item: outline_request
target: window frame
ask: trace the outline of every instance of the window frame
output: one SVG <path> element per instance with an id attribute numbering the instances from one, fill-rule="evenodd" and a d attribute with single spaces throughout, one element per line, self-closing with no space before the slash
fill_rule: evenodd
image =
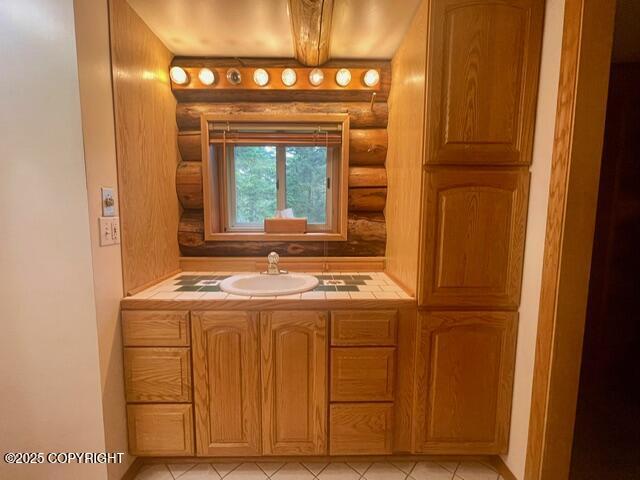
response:
<path id="1" fill-rule="evenodd" d="M 206 241 L 234 241 L 238 240 L 257 241 L 343 241 L 347 239 L 348 211 L 349 133 L 349 114 L 317 114 L 297 115 L 249 114 L 217 115 L 205 113 L 201 115 L 201 138 L 203 158 L 203 191 L 205 226 L 204 236 Z M 260 225 L 236 225 L 235 220 L 235 189 L 233 157 L 233 148 L 212 144 L 210 140 L 210 122 L 218 123 L 223 122 L 277 123 L 306 124 L 312 125 L 332 123 L 339 124 L 341 129 L 341 144 L 327 148 L 327 176 L 330 180 L 330 190 L 327 195 L 327 224 L 308 224 L 306 234 L 283 234 L 265 233 Z M 286 180 L 285 176 L 286 160 L 286 147 L 297 145 L 293 142 L 276 145 L 276 161 L 278 180 L 283 187 L 276 190 L 278 209 L 281 205 L 286 205 Z M 257 145 L 269 145 L 265 142 Z"/>

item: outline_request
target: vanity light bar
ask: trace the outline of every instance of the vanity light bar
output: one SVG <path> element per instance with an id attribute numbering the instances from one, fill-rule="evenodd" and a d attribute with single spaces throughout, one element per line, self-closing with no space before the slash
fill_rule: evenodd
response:
<path id="1" fill-rule="evenodd" d="M 191 90 L 195 89 L 208 90 L 240 89 L 257 90 L 263 89 L 274 90 L 347 90 L 379 91 L 381 87 L 379 70 L 367 68 L 307 67 L 187 67 L 173 66 L 170 70 L 170 76 L 173 88 L 177 90 Z"/>

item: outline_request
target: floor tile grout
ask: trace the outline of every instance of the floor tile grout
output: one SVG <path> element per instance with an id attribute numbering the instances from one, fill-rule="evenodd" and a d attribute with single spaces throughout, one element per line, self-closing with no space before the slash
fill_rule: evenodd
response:
<path id="1" fill-rule="evenodd" d="M 447 466 L 437 461 L 421 460 L 407 462 L 402 468 L 391 461 L 358 462 L 358 460 L 337 462 L 308 462 L 325 465 L 315 474 L 303 461 L 299 461 L 285 462 L 261 462 L 265 464 L 280 464 L 270 475 L 257 461 L 250 461 L 233 464 L 235 462 L 228 462 L 229 466 L 234 465 L 231 469 L 223 475 L 215 466 L 213 462 L 206 463 L 221 479 L 225 479 L 243 465 L 247 465 L 256 472 L 260 472 L 265 479 L 272 480 L 288 465 L 297 465 L 304 471 L 308 472 L 314 480 L 323 480 L 322 475 L 331 465 L 341 465 L 347 469 L 341 471 L 350 479 L 350 472 L 357 474 L 358 480 L 369 480 L 367 475 L 376 464 L 385 467 L 390 467 L 400 473 L 399 480 L 417 480 L 413 475 L 420 463 L 427 463 L 439 466 L 450 475 L 449 480 L 466 480 L 458 473 L 466 462 L 458 461 L 444 462 Z M 196 467 L 199 463 L 192 464 L 188 469 L 180 473 L 174 473 L 167 463 L 163 463 L 161 470 L 169 473 L 170 478 L 174 480 L 180 480 Z M 487 473 L 495 474 L 495 480 L 503 480 L 493 466 L 481 461 L 469 462 Z M 364 468 L 361 474 L 351 463 L 358 463 Z M 344 478 L 339 472 L 335 472 L 336 480 Z M 472 469 L 469 473 L 472 477 L 477 478 Z M 152 480 L 158 477 L 154 474 L 148 478 Z M 156 473 L 164 477 L 164 473 L 157 471 Z M 381 473 L 376 470 L 376 476 Z M 240 478 L 246 478 L 242 474 Z"/>

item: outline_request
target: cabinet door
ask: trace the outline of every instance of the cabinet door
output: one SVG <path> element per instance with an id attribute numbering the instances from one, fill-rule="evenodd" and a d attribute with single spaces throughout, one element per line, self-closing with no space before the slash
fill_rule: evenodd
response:
<path id="1" fill-rule="evenodd" d="M 425 186 L 426 206 L 424 210 L 425 242 L 422 271 L 420 277 L 419 304 L 434 307 L 464 306 L 475 307 L 516 309 L 519 303 L 523 261 L 529 179 L 529 173 L 525 167 L 498 170 L 471 168 L 460 169 L 440 168 L 427 172 Z"/>
<path id="2" fill-rule="evenodd" d="M 544 0 L 432 0 L 429 45 L 427 110 L 428 114 L 427 132 L 428 146 L 427 162 L 445 164 L 528 164 L 531 160 L 543 20 Z"/>
<path id="3" fill-rule="evenodd" d="M 263 426 L 263 454 L 268 455 L 307 454 L 311 455 L 326 454 L 327 438 L 327 312 L 288 311 L 261 313 L 261 333 L 263 400 L 262 422 Z"/>
<path id="4" fill-rule="evenodd" d="M 505 453 L 507 448 L 515 353 L 517 312 L 430 312 L 420 314 L 418 331 L 419 339 L 417 362 L 415 432 L 415 451 L 421 453 L 474 454 L 496 454 Z"/>
<path id="5" fill-rule="evenodd" d="M 197 454 L 201 456 L 241 456 L 261 454 L 260 429 L 260 384 L 258 314 L 243 312 L 202 312 L 192 312 L 192 331 L 195 415 Z"/>

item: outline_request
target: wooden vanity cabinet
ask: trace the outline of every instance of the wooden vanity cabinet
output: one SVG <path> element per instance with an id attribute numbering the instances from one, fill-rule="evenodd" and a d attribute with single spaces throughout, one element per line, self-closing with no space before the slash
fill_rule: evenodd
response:
<path id="1" fill-rule="evenodd" d="M 394 424 L 394 412 L 397 406 L 396 402 L 397 352 L 399 315 L 397 310 L 344 310 L 331 312 L 330 385 L 330 455 L 358 455 L 393 454 Z"/>
<path id="2" fill-rule="evenodd" d="M 192 316 L 192 330 L 196 440 L 198 456 L 248 456 L 261 454 L 260 395 L 259 328 L 259 313 L 236 311 L 193 311 Z"/>
<path id="3" fill-rule="evenodd" d="M 240 311 L 193 311 L 192 316 L 192 330 L 196 443 L 198 456 L 313 455 L 326 454 L 327 447 L 327 313 L 311 311 L 278 311 L 261 313 Z"/>
<path id="4" fill-rule="evenodd" d="M 300 311 L 275 311 L 260 313 L 261 334 L 262 414 L 263 454 L 268 455 L 322 455 L 327 453 L 327 332 L 328 312 Z"/>
<path id="5" fill-rule="evenodd" d="M 141 456 L 192 456 L 194 452 L 194 437 L 191 374 L 191 355 L 188 311 L 122 311 L 122 326 L 124 350 L 124 364 L 129 450 L 132 455 Z"/>
<path id="6" fill-rule="evenodd" d="M 422 312 L 419 316 L 415 407 L 414 418 L 415 453 L 444 454 L 499 454 L 507 452 L 517 328 L 517 312 L 445 312 Z"/>

